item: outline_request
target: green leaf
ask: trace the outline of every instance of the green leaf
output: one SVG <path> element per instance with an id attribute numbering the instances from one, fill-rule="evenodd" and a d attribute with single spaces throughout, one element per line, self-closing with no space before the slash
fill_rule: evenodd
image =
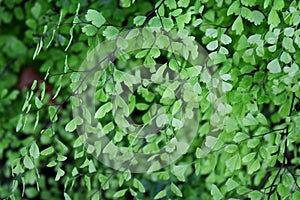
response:
<path id="1" fill-rule="evenodd" d="M 226 165 L 227 167 L 230 172 L 234 172 L 234 170 L 240 169 L 241 165 L 241 158 L 239 154 L 238 153 L 234 155 L 226 161 Z"/>
<path id="2" fill-rule="evenodd" d="M 43 46 L 43 43 L 44 45 L 42 38 L 37 44 L 36 49 L 33 56 L 33 61 L 35 59 L 40 52 Z"/>
<path id="3" fill-rule="evenodd" d="M 179 181 L 185 181 L 185 173 L 187 169 L 188 165 L 175 165 L 173 168 L 172 173 L 176 176 Z"/>
<path id="4" fill-rule="evenodd" d="M 164 3 L 165 3 L 168 8 L 169 6 L 169 10 L 170 8 L 171 10 L 177 8 L 176 1 L 174 0 L 165 0 Z"/>
<path id="5" fill-rule="evenodd" d="M 76 23 L 79 23 L 80 21 L 79 17 L 78 19 L 78 15 L 80 8 L 80 3 L 78 3 L 77 6 L 76 12 L 75 16 L 73 20 L 73 24 L 69 31 L 70 37 L 69 43 L 68 44 L 65 49 L 65 51 L 67 51 L 71 44 L 74 36 L 73 35 L 74 29 L 76 25 Z M 61 17 L 60 15 L 59 23 L 60 25 Z M 50 41 L 47 47 L 47 49 L 50 45 Z M 53 30 L 56 31 L 56 29 Z"/>
<path id="6" fill-rule="evenodd" d="M 123 137 L 123 136 L 122 132 L 118 131 L 117 131 L 114 137 L 114 139 L 117 143 L 118 142 L 122 141 Z"/>
<path id="7" fill-rule="evenodd" d="M 259 191 L 255 190 L 257 191 L 253 191 L 248 194 L 248 197 L 252 200 L 262 199 L 263 195 L 263 193 Z"/>
<path id="8" fill-rule="evenodd" d="M 144 16 L 136 16 L 133 20 L 134 24 L 138 26 L 139 26 L 143 25 L 146 19 L 146 17 Z"/>
<path id="9" fill-rule="evenodd" d="M 278 39 L 278 36 L 275 35 L 274 32 L 270 31 L 268 31 L 265 36 L 265 39 L 267 43 L 272 44 L 276 44 Z"/>
<path id="10" fill-rule="evenodd" d="M 24 163 L 25 168 L 32 169 L 34 168 L 34 165 L 31 159 L 28 155 L 26 155 L 23 160 L 23 165 Z"/>
<path id="11" fill-rule="evenodd" d="M 253 153 L 250 153 L 243 157 L 242 161 L 245 163 L 247 163 L 251 161 L 255 158 L 256 154 L 256 152 L 251 152 Z"/>
<path id="12" fill-rule="evenodd" d="M 296 73 L 297 73 L 299 68 L 297 64 L 295 63 L 294 63 L 290 66 L 292 67 L 289 67 L 285 66 L 283 70 L 284 70 L 285 73 L 289 73 L 287 74 L 291 77 L 294 77 Z"/>
<path id="13" fill-rule="evenodd" d="M 54 148 L 51 146 L 47 148 L 42 151 L 41 150 L 41 155 L 42 155 L 46 156 L 52 154 L 54 152 Z"/>
<path id="14" fill-rule="evenodd" d="M 70 196 L 66 193 L 64 191 L 64 196 L 65 200 L 72 200 Z"/>
<path id="15" fill-rule="evenodd" d="M 286 28 L 284 30 L 284 35 L 288 37 L 293 37 L 294 35 L 294 30 L 295 32 L 294 28 L 290 27 Z"/>
<path id="16" fill-rule="evenodd" d="M 210 41 L 212 42 L 208 43 L 208 45 L 206 46 L 208 50 L 212 51 L 216 49 L 217 47 L 218 49 L 218 41 L 217 40 L 213 40 L 215 41 Z"/>
<path id="17" fill-rule="evenodd" d="M 196 20 L 192 22 L 192 26 L 194 27 L 198 27 L 203 21 L 203 20 L 199 18 L 200 19 L 196 19 Z"/>
<path id="18" fill-rule="evenodd" d="M 239 16 L 238 17 L 234 22 L 232 26 L 232 30 L 236 32 L 237 35 L 241 35 L 242 31 L 243 33 L 244 28 L 242 18 L 243 17 Z"/>
<path id="19" fill-rule="evenodd" d="M 114 126 L 115 127 L 113 122 L 112 121 L 110 122 L 103 127 L 103 130 L 104 134 L 108 133 L 113 130 L 114 130 Z"/>
<path id="20" fill-rule="evenodd" d="M 201 94 L 202 93 L 202 89 L 199 83 L 198 82 L 194 84 L 196 85 L 193 86 L 193 91 L 197 94 Z"/>
<path id="21" fill-rule="evenodd" d="M 116 96 L 115 101 L 115 102 L 119 108 L 120 107 L 123 108 L 123 112 L 126 117 L 128 117 L 130 113 L 129 110 L 129 108 L 127 104 L 122 97 L 118 96 Z"/>
<path id="22" fill-rule="evenodd" d="M 201 74 L 202 68 L 202 66 L 196 65 L 195 66 L 187 68 L 186 67 L 186 71 L 189 77 L 197 77 Z M 174 65 L 178 66 L 177 65 L 177 64 L 174 63 Z"/>
<path id="23" fill-rule="evenodd" d="M 256 0 L 241 0 L 241 3 L 246 6 L 252 7 L 252 6 L 256 5 Z"/>
<path id="24" fill-rule="evenodd" d="M 237 46 L 237 50 L 241 50 L 246 49 L 251 46 L 249 44 L 249 42 L 248 44 L 247 37 L 244 35 L 242 35 L 238 41 Z M 236 55 L 238 55 L 237 53 Z"/>
<path id="25" fill-rule="evenodd" d="M 216 52 L 213 52 L 209 54 L 210 61 L 214 64 L 216 65 L 226 61 L 226 56 L 222 54 L 220 54 Z"/>
<path id="26" fill-rule="evenodd" d="M 85 16 L 85 17 L 87 21 L 91 21 L 93 25 L 94 25 L 99 28 L 104 24 L 106 20 L 105 19 L 100 12 L 97 11 L 93 9 L 89 9 L 86 15 Z"/>
<path id="27" fill-rule="evenodd" d="M 145 111 L 146 110 L 149 108 L 149 105 L 144 103 L 136 103 L 136 106 L 137 110 Z"/>
<path id="28" fill-rule="evenodd" d="M 179 0 L 177 4 L 178 4 L 179 7 L 184 7 L 184 8 L 188 7 L 188 6 L 190 2 L 190 0 Z"/>
<path id="29" fill-rule="evenodd" d="M 187 13 L 186 14 L 180 15 L 176 17 L 176 22 L 178 26 L 179 31 L 180 30 L 183 30 L 185 25 L 186 24 L 190 22 L 191 18 L 191 14 Z"/>
<path id="30" fill-rule="evenodd" d="M 277 187 L 277 191 L 280 196 L 283 197 L 288 197 L 290 195 L 290 191 L 289 190 L 290 186 L 284 186 L 283 184 L 279 184 Z"/>
<path id="31" fill-rule="evenodd" d="M 222 91 L 225 93 L 232 90 L 233 86 L 231 84 L 224 81 L 222 83 Z"/>
<path id="32" fill-rule="evenodd" d="M 12 169 L 12 173 L 15 174 L 19 174 L 24 173 L 24 170 L 22 166 L 19 161 L 18 161 L 16 166 Z"/>
<path id="33" fill-rule="evenodd" d="M 234 140 L 233 138 L 234 142 L 238 143 L 244 140 L 249 138 L 250 137 L 246 134 L 241 132 L 239 132 L 234 136 Z"/>
<path id="34" fill-rule="evenodd" d="M 159 35 L 157 39 L 157 45 L 160 49 L 167 48 L 169 46 L 170 42 L 168 37 L 164 35 Z M 146 55 L 149 51 L 150 50 L 145 50 L 140 52 L 143 52 L 143 56 L 141 57 L 145 57 Z"/>
<path id="35" fill-rule="evenodd" d="M 149 20 L 148 24 L 152 27 L 156 27 L 161 28 L 162 26 L 161 22 L 159 18 L 155 16 L 156 17 L 153 17 Z"/>
<path id="36" fill-rule="evenodd" d="M 255 119 L 251 113 L 248 113 L 245 118 L 243 118 L 242 122 L 244 126 L 251 126 L 258 125 L 258 121 Z"/>
<path id="37" fill-rule="evenodd" d="M 220 40 L 222 41 L 220 42 L 226 45 L 230 44 L 232 41 L 231 37 L 225 34 L 222 34 Z"/>
<path id="38" fill-rule="evenodd" d="M 171 187 L 170 185 L 171 190 L 175 195 L 179 197 L 183 197 L 183 195 L 179 188 L 173 183 L 171 183 Z"/>
<path id="39" fill-rule="evenodd" d="M 238 150 L 238 146 L 234 144 L 229 144 L 231 145 L 226 146 L 224 150 L 229 153 L 233 153 L 237 151 Z"/>
<path id="40" fill-rule="evenodd" d="M 212 184 L 211 190 L 211 194 L 213 198 L 213 200 L 218 200 L 223 199 L 224 196 L 223 195 L 219 189 L 215 184 Z"/>
<path id="41" fill-rule="evenodd" d="M 231 75 L 229 74 L 223 74 L 220 76 L 222 80 L 227 81 L 231 79 Z"/>
<path id="42" fill-rule="evenodd" d="M 37 144 L 34 142 L 30 147 L 30 148 L 29 152 L 32 157 L 34 158 L 38 158 L 40 154 L 39 148 Z"/>
<path id="43" fill-rule="evenodd" d="M 113 198 L 117 198 L 122 197 L 124 196 L 128 189 L 122 189 L 124 190 L 117 191 L 113 196 Z"/>
<path id="44" fill-rule="evenodd" d="M 32 8 L 31 9 L 31 13 L 33 14 L 34 18 L 38 19 L 40 15 L 42 7 L 41 9 L 41 6 L 39 2 L 36 2 Z"/>
<path id="45" fill-rule="evenodd" d="M 269 159 L 270 155 L 270 154 L 266 148 L 264 147 L 262 147 L 259 152 L 262 158 L 266 160 L 267 159 Z"/>
<path id="46" fill-rule="evenodd" d="M 55 138 L 56 147 L 59 152 L 64 153 L 65 151 L 65 154 L 68 150 L 68 147 L 62 142 L 57 138 Z"/>
<path id="47" fill-rule="evenodd" d="M 106 114 L 112 110 L 113 106 L 114 105 L 110 102 L 107 102 L 98 109 L 95 114 L 95 118 L 98 119 L 103 118 Z"/>
<path id="48" fill-rule="evenodd" d="M 175 98 L 175 94 L 173 90 L 168 87 L 167 87 L 163 93 L 162 98 L 176 99 Z"/>
<path id="49" fill-rule="evenodd" d="M 107 39 L 111 40 L 116 39 L 119 33 L 119 30 L 116 28 L 112 26 L 108 26 L 103 32 L 103 37 L 104 35 Z"/>
<path id="50" fill-rule="evenodd" d="M 68 123 L 65 128 L 65 131 L 70 132 L 72 132 L 76 129 L 77 125 L 81 125 L 83 122 L 82 118 L 78 117 L 76 117 L 69 122 Z"/>
<path id="51" fill-rule="evenodd" d="M 105 147 L 104 146 L 103 153 L 107 153 L 111 155 L 116 155 L 118 153 L 118 149 L 117 148 L 112 142 L 113 141 L 109 142 Z"/>
<path id="52" fill-rule="evenodd" d="M 264 47 L 262 46 L 258 46 L 256 49 L 256 53 L 259 57 L 263 57 L 265 52 Z"/>
<path id="53" fill-rule="evenodd" d="M 53 167 L 57 165 L 57 162 L 53 160 L 53 161 L 50 162 L 45 166 L 49 167 Z"/>
<path id="54" fill-rule="evenodd" d="M 137 58 L 141 58 L 145 57 L 148 53 L 150 51 L 146 50 L 143 50 L 139 52 L 134 56 Z M 162 37 L 164 36 L 159 36 Z"/>
<path id="55" fill-rule="evenodd" d="M 205 139 L 205 146 L 207 146 L 209 148 L 213 149 L 214 146 L 217 142 L 218 140 L 219 139 L 213 136 L 207 136 Z"/>
<path id="56" fill-rule="evenodd" d="M 35 89 L 37 85 L 37 80 L 34 80 L 31 86 L 31 90 L 35 90 Z"/>
<path id="57" fill-rule="evenodd" d="M 281 67 L 277 58 L 273 60 L 267 65 L 267 69 L 271 72 L 269 73 L 277 74 L 275 73 L 280 73 L 281 71 Z"/>
<path id="58" fill-rule="evenodd" d="M 88 167 L 89 173 L 93 173 L 96 172 L 96 169 L 92 160 L 90 160 L 89 163 Z"/>
<path id="59" fill-rule="evenodd" d="M 241 16 L 246 19 L 250 21 L 251 21 L 252 17 L 253 17 L 252 14 L 251 10 L 249 8 L 243 7 L 241 9 Z"/>
<path id="60" fill-rule="evenodd" d="M 293 43 L 293 39 L 288 37 L 284 37 L 282 42 L 282 46 L 291 53 L 294 53 L 295 51 L 295 49 Z"/>
<path id="61" fill-rule="evenodd" d="M 239 128 L 236 122 L 233 118 L 226 116 L 224 120 L 225 126 L 224 124 L 224 128 L 226 132 L 230 132 L 238 130 Z"/>
<path id="62" fill-rule="evenodd" d="M 73 145 L 73 148 L 76 148 L 82 145 L 83 145 L 84 137 L 83 135 L 82 135 L 78 137 L 75 141 Z"/>
<path id="63" fill-rule="evenodd" d="M 196 152 L 196 158 L 201 158 L 202 154 L 203 153 L 201 149 L 197 147 Z"/>
<path id="64" fill-rule="evenodd" d="M 144 192 L 146 191 L 143 185 L 138 179 L 134 178 L 133 182 L 133 186 L 139 190 L 139 192 L 145 193 Z"/>
<path id="65" fill-rule="evenodd" d="M 170 31 L 174 26 L 174 24 L 173 20 L 169 17 L 170 18 L 164 18 L 163 17 L 162 22 L 166 31 Z"/>
<path id="66" fill-rule="evenodd" d="M 255 161 L 251 163 L 248 165 L 248 172 L 249 174 L 253 174 L 255 171 L 259 170 L 261 166 L 260 167 L 260 163 L 258 159 L 255 159 L 257 160 L 253 160 Z"/>
<path id="67" fill-rule="evenodd" d="M 233 2 L 230 6 L 227 11 L 227 16 L 234 14 L 238 14 L 240 9 L 240 2 L 241 1 L 237 0 Z"/>
<path id="68" fill-rule="evenodd" d="M 68 157 L 58 154 L 57 158 L 58 159 L 56 160 L 61 162 L 66 160 L 67 158 Z"/>
<path id="69" fill-rule="evenodd" d="M 55 109 L 58 109 L 53 106 L 49 106 L 51 107 L 48 107 L 49 116 L 50 120 L 54 122 L 58 119 L 57 114 L 57 110 Z"/>
<path id="70" fill-rule="evenodd" d="M 180 109 L 182 105 L 182 103 L 181 99 L 180 99 L 176 101 L 173 106 L 172 111 L 172 115 L 174 116 Z"/>
<path id="71" fill-rule="evenodd" d="M 275 27 L 277 27 L 281 21 L 275 9 L 273 8 L 272 8 L 268 16 L 268 24 L 273 25 Z"/>
<path id="72" fill-rule="evenodd" d="M 72 175 L 73 177 L 77 175 L 78 173 L 79 175 L 79 173 L 76 167 L 74 167 L 72 171 Z"/>
<path id="73" fill-rule="evenodd" d="M 14 10 L 14 14 L 18 20 L 23 20 L 24 18 L 24 14 L 23 9 L 20 8 L 22 7 L 16 7 Z"/>
<path id="74" fill-rule="evenodd" d="M 158 193 L 155 195 L 154 199 L 160 199 L 166 196 L 167 193 L 165 189 L 162 190 Z"/>
<path id="75" fill-rule="evenodd" d="M 121 0 L 121 6 L 126 8 L 132 6 L 132 4 L 136 1 L 134 0 Z"/>
<path id="76" fill-rule="evenodd" d="M 82 32 L 86 34 L 88 36 L 94 36 L 97 32 L 97 28 L 92 25 L 88 24 L 82 27 Z"/>
<path id="77" fill-rule="evenodd" d="M 21 114 L 18 121 L 16 128 L 16 132 L 19 132 L 23 126 L 23 121 L 24 119 L 22 114 Z"/>
<path id="78" fill-rule="evenodd" d="M 286 64 L 290 63 L 292 60 L 292 58 L 289 53 L 288 53 L 284 51 L 284 53 L 283 51 L 280 57 L 280 61 L 281 61 Z"/>
<path id="79" fill-rule="evenodd" d="M 225 184 L 226 186 L 227 191 L 230 191 L 238 187 L 239 185 L 239 183 L 238 183 L 231 178 L 229 178 L 226 182 Z"/>
<path id="80" fill-rule="evenodd" d="M 184 123 L 180 120 L 176 118 L 173 118 L 172 121 L 172 125 L 175 129 L 175 131 L 178 127 L 178 129 L 182 128 L 183 124 Z"/>
<path id="81" fill-rule="evenodd" d="M 55 178 L 55 182 L 56 181 L 60 180 L 61 177 L 65 175 L 65 171 L 60 168 L 58 168 L 57 173 Z"/>
<path id="82" fill-rule="evenodd" d="M 43 104 L 39 99 L 38 97 L 35 97 L 35 104 L 38 109 L 40 109 L 43 105 Z"/>
<path id="83" fill-rule="evenodd" d="M 277 10 L 281 11 L 284 7 L 284 0 L 274 0 L 273 7 L 276 11 Z"/>
<path id="84" fill-rule="evenodd" d="M 205 35 L 206 36 L 212 38 L 217 38 L 218 34 L 218 31 L 217 30 L 212 28 L 208 28 L 207 30 L 206 28 Z"/>
<path id="85" fill-rule="evenodd" d="M 295 192 L 292 196 L 292 200 L 296 200 L 300 199 L 300 192 Z"/>
<path id="86" fill-rule="evenodd" d="M 86 158 L 84 162 L 80 167 L 80 168 L 84 168 L 88 166 L 89 164 L 89 160 Z"/>
<path id="87" fill-rule="evenodd" d="M 259 25 L 263 22 L 264 18 L 264 15 L 259 11 L 256 10 L 252 11 L 252 17 L 250 21 L 253 22 L 254 22 L 255 25 Z"/>
<path id="88" fill-rule="evenodd" d="M 264 9 L 265 9 L 270 5 L 271 1 L 272 0 L 265 0 L 264 3 Z"/>

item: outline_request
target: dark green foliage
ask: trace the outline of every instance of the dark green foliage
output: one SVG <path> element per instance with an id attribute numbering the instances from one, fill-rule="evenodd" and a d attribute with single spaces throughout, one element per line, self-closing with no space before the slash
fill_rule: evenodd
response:
<path id="1" fill-rule="evenodd" d="M 0 199 L 7 199 L 169 199 L 290 199 L 295 200 L 300 199 L 300 155 L 299 118 L 300 103 L 299 64 L 300 32 L 298 28 L 300 21 L 300 5 L 299 1 L 268 0 L 177 0 L 144 1 L 126 0 L 77 1 L 18 1 L 2 0 L 0 4 L 0 80 Z M 158 159 L 151 158 L 143 163 L 147 169 L 141 174 L 125 167 L 130 163 L 132 167 L 137 153 L 157 153 L 165 147 L 167 153 L 159 155 Z M 20 91 L 16 86 L 20 78 L 22 69 L 31 65 L 42 79 L 33 83 L 25 90 Z M 198 122 L 188 130 L 197 129 L 189 144 L 176 140 L 186 116 L 193 116 Z M 133 127 L 126 121 L 129 117 L 137 124 L 153 124 L 157 129 L 147 129 L 148 134 L 143 138 L 128 134 Z M 111 55 L 97 66 L 99 57 L 92 58 L 86 66 L 80 65 L 96 52 L 106 52 L 99 56 Z M 187 152 L 174 162 L 166 164 L 170 152 Z M 100 126 L 88 128 L 89 137 L 82 133 L 83 128 L 94 119 Z M 100 132 L 110 140 L 105 143 L 96 139 L 92 134 Z M 94 113 L 81 105 L 88 100 L 95 103 Z M 90 89 L 92 81 L 94 88 L 91 99 L 79 99 Z M 124 158 L 119 167 L 111 168 L 106 164 L 119 159 Z M 156 36 L 147 31 L 150 26 L 165 31 Z M 193 45 L 198 42 L 207 52 L 202 54 Z M 188 61 L 192 58 L 201 60 L 201 65 L 195 65 Z M 141 79 L 149 70 L 153 75 Z M 180 82 L 178 77 L 190 83 L 185 85 Z M 147 66 L 139 71 L 134 66 Z M 73 111 L 80 105 L 80 114 Z M 107 155 L 102 161 L 101 154 Z M 135 48 L 144 45 L 145 49 Z"/>

